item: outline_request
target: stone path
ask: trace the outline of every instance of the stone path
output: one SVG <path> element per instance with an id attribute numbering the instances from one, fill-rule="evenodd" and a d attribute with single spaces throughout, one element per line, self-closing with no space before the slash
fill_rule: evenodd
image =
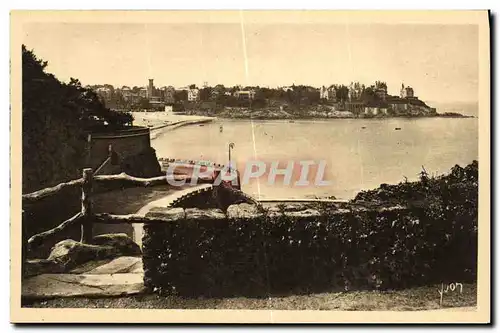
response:
<path id="1" fill-rule="evenodd" d="M 97 267 L 86 272 L 86 274 L 114 274 L 135 273 L 140 274 L 144 273 L 142 265 L 142 259 L 137 257 L 119 257 L 109 262 Z"/>
<path id="2" fill-rule="evenodd" d="M 120 296 L 138 294 L 144 292 L 143 277 L 142 258 L 138 257 L 119 257 L 114 259 L 87 263 L 74 269 L 70 273 L 60 274 L 42 274 L 24 279 L 22 283 L 22 296 L 28 298 L 76 297 L 74 296 L 93 297 Z"/>
<path id="3" fill-rule="evenodd" d="M 144 291 L 142 258 L 122 256 L 114 259 L 92 261 L 75 268 L 68 273 L 54 274 L 42 274 L 24 279 L 22 283 L 22 296 L 29 298 L 73 297 L 77 296 L 88 297 L 98 297 L 131 295 L 140 293 Z M 192 192 L 211 187 L 211 184 L 202 184 L 195 186 L 189 187 L 152 202 L 141 208 L 136 214 L 145 215 L 154 207 L 168 207 L 176 200 Z M 142 224 L 134 224 L 134 241 L 141 247 L 143 229 Z"/>
<path id="4" fill-rule="evenodd" d="M 192 192 L 203 189 L 212 187 L 212 184 L 202 184 L 193 186 L 173 193 L 157 200 L 151 202 L 146 205 L 139 210 L 136 214 L 144 216 L 154 207 L 168 207 L 176 200 Z M 142 248 L 143 224 L 138 223 L 134 223 L 133 226 L 134 228 L 133 241 L 137 244 Z"/>

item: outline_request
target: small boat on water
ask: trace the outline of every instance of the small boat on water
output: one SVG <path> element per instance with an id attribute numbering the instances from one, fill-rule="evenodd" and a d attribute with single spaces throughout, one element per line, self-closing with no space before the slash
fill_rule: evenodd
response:
<path id="1" fill-rule="evenodd" d="M 395 130 L 401 130 L 401 128 L 400 127 L 396 127 Z"/>
<path id="2" fill-rule="evenodd" d="M 366 126 L 363 126 L 360 128 L 365 129 L 366 129 Z"/>
<path id="3" fill-rule="evenodd" d="M 204 124 L 199 124 L 199 126 L 204 126 Z"/>
<path id="4" fill-rule="evenodd" d="M 295 121 L 293 120 L 288 121 L 291 123 L 295 123 Z"/>

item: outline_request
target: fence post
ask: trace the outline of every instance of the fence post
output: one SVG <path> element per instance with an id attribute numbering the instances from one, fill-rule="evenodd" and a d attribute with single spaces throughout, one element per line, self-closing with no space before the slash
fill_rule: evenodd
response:
<path id="1" fill-rule="evenodd" d="M 92 136 L 89 132 L 87 136 L 86 154 L 86 166 L 90 166 L 91 164 L 91 160 L 92 140 Z"/>
<path id="2" fill-rule="evenodd" d="M 85 168 L 83 171 L 82 197 L 81 201 L 82 205 L 81 208 L 81 212 L 83 216 L 81 228 L 81 243 L 91 243 L 93 237 L 92 228 L 93 230 L 92 221 L 92 200 L 91 196 L 92 190 L 92 186 L 93 170 L 90 168 Z"/>

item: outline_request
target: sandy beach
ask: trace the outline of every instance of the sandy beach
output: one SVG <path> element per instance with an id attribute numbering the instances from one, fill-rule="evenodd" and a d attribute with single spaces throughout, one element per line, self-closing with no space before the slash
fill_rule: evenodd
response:
<path id="1" fill-rule="evenodd" d="M 217 119 L 214 117 L 199 116 L 189 115 L 181 115 L 172 113 L 162 112 L 132 112 L 134 119 L 134 125 L 141 126 L 149 127 L 153 129 L 160 127 L 169 126 L 182 122 L 192 122 L 207 121 Z"/>
<path id="2" fill-rule="evenodd" d="M 154 140 L 158 135 L 166 130 L 171 130 L 183 126 L 210 122 L 216 119 L 215 117 L 185 115 L 163 112 L 132 112 L 134 119 L 134 125 L 139 126 L 149 127 L 151 131 L 151 139 Z"/>

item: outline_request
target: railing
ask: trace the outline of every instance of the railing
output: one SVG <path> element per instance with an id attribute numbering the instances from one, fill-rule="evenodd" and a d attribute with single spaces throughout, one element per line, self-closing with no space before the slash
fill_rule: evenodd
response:
<path id="1" fill-rule="evenodd" d="M 28 239 L 26 246 L 26 250 L 30 251 L 50 239 L 61 233 L 69 228 L 77 225 L 81 225 L 81 243 L 91 243 L 93 238 L 92 229 L 94 223 L 116 224 L 123 223 L 137 223 L 154 222 L 158 220 L 154 218 L 148 218 L 141 215 L 115 215 L 103 213 L 97 214 L 93 212 L 92 197 L 92 193 L 96 183 L 117 183 L 125 187 L 132 187 L 136 186 L 149 187 L 168 184 L 170 179 L 177 181 L 188 181 L 191 179 L 184 175 L 161 176 L 150 178 L 140 178 L 131 176 L 124 173 L 113 175 L 95 175 L 91 168 L 83 168 L 82 178 L 59 184 L 53 187 L 47 188 L 31 193 L 22 195 L 23 206 L 31 204 L 49 196 L 54 195 L 69 187 L 81 186 L 81 211 L 52 229 L 34 235 Z M 203 182 L 213 182 L 213 179 L 199 179 Z"/>
<path id="2" fill-rule="evenodd" d="M 81 237 L 80 241 L 83 243 L 91 243 L 93 236 L 92 232 L 94 223 L 116 224 L 125 223 L 142 223 L 160 221 L 160 220 L 132 214 L 128 215 L 115 215 L 103 213 L 97 214 L 93 212 L 92 197 L 93 190 L 97 184 L 103 183 L 110 184 L 117 184 L 123 187 L 151 187 L 159 185 L 171 184 L 171 180 L 176 182 L 183 181 L 187 182 L 191 180 L 190 175 L 177 174 L 146 178 L 133 177 L 124 173 L 109 175 L 98 175 L 104 168 L 107 164 L 114 164 L 118 157 L 114 151 L 112 145 L 108 146 L 108 156 L 94 172 L 92 168 L 84 168 L 82 174 L 82 178 L 59 184 L 55 186 L 46 188 L 27 194 L 22 195 L 23 215 L 25 212 L 24 208 L 47 197 L 54 195 L 68 188 L 81 187 L 81 211 L 52 229 L 31 236 L 26 243 L 23 240 L 23 257 L 26 251 L 30 251 L 38 246 L 68 229 L 77 225 L 81 225 Z M 213 183 L 217 176 L 217 172 L 211 177 L 205 178 L 197 177 L 197 180 L 203 183 Z M 160 163 L 169 162 L 178 162 L 182 160 L 159 158 Z M 208 163 L 218 169 L 224 168 L 221 164 Z M 196 165 L 200 164 L 199 161 L 189 161 L 189 164 Z M 238 174 L 238 189 L 239 187 L 239 172 Z"/>

